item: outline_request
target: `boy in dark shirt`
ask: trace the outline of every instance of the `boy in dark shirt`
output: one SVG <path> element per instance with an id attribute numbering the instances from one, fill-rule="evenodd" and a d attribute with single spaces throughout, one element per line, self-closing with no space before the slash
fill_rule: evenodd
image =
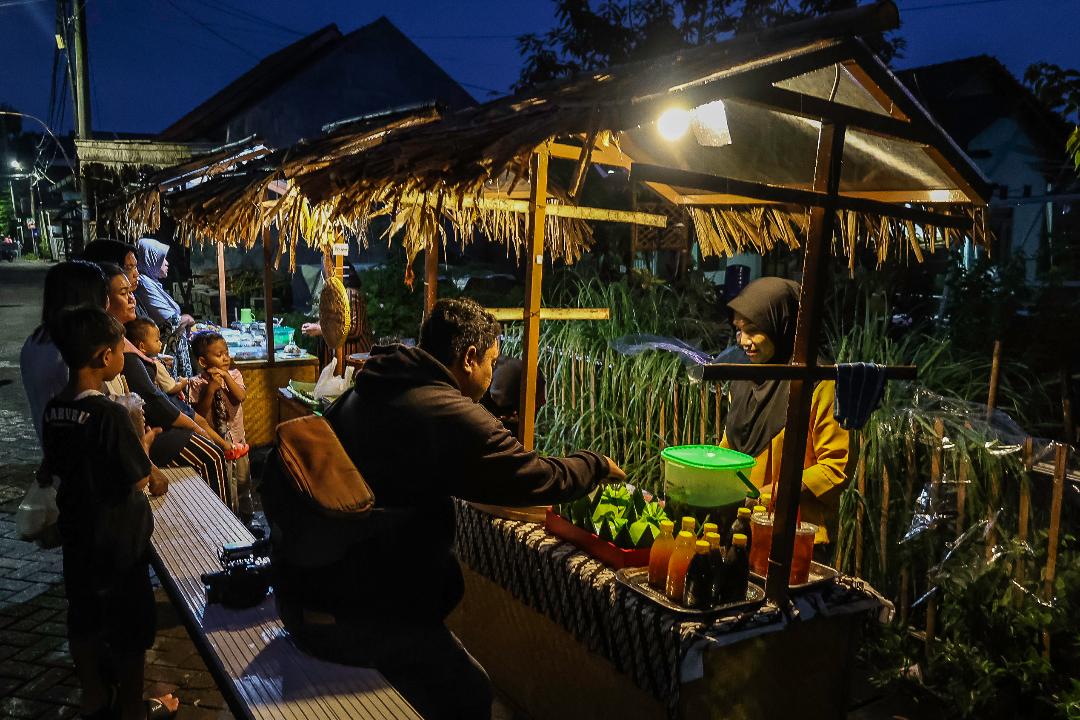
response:
<path id="1" fill-rule="evenodd" d="M 142 697 L 144 652 L 153 645 L 155 630 L 154 600 L 149 578 L 148 548 L 154 521 L 143 489 L 148 485 L 151 465 L 146 452 L 160 429 L 137 433 L 127 410 L 102 395 L 103 383 L 116 377 L 124 368 L 124 327 L 100 308 L 80 307 L 67 311 L 58 320 L 54 341 L 69 369 L 69 384 L 45 407 L 43 431 L 44 456 L 51 473 L 61 479 L 57 497 L 63 553 L 63 576 L 69 604 L 67 622 L 70 649 L 82 690 L 82 715 L 89 718 L 141 718 L 173 715 L 179 702 L 170 695 L 144 704 Z M 116 674 L 117 686 L 112 686 L 101 676 L 106 656 Z"/>

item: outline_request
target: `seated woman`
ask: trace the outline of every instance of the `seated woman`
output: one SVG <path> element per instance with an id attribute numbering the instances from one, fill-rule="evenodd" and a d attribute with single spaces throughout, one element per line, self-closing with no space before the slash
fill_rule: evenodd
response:
<path id="1" fill-rule="evenodd" d="M 802 519 L 819 526 L 816 543 L 828 543 L 836 527 L 841 487 L 845 484 L 849 450 L 849 434 L 834 420 L 835 381 L 819 381 L 815 386 L 812 398 L 811 418 L 803 467 L 800 507 Z M 750 478 L 755 485 L 769 490 L 779 476 L 786 418 L 789 382 L 781 380 L 751 381 L 730 382 L 730 404 L 722 445 L 754 457 L 757 461 Z M 733 312 L 738 343 L 752 363 L 787 364 L 793 353 L 800 286 L 793 281 L 767 276 L 751 283 L 727 304 Z"/>
<path id="2" fill-rule="evenodd" d="M 211 439 L 205 436 L 197 423 L 155 385 L 136 347 L 125 339 L 124 371 L 107 385 L 108 392 L 116 397 L 135 391 L 145 402 L 144 410 L 146 422 L 154 427 L 160 427 L 164 430 L 154 441 L 149 454 L 154 465 L 162 467 L 192 466 L 228 505 L 231 500 L 228 484 L 228 476 L 224 454 Z M 123 324 L 135 319 L 135 298 L 131 293 L 127 275 L 121 267 L 104 262 L 101 266 L 108 280 L 109 298 L 108 312 Z"/>
<path id="3" fill-rule="evenodd" d="M 168 273 L 169 265 L 167 258 L 170 246 L 151 238 L 143 238 L 138 241 L 138 268 L 141 278 L 139 284 L 134 290 L 138 304 L 150 319 L 158 325 L 164 344 L 164 350 L 175 358 L 172 371 L 176 378 L 186 378 L 195 374 L 190 355 L 188 332 L 195 322 L 191 315 L 182 313 L 180 306 L 164 288 L 162 282 Z"/>

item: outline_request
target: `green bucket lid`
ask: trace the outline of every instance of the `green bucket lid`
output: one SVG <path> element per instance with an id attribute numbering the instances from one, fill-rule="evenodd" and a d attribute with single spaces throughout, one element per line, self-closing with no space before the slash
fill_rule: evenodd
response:
<path id="1" fill-rule="evenodd" d="M 711 470 L 740 470 L 753 467 L 756 463 L 755 459 L 748 455 L 730 449 L 712 445 L 685 445 L 667 447 L 661 452 L 661 457 L 666 460 L 690 467 Z"/>

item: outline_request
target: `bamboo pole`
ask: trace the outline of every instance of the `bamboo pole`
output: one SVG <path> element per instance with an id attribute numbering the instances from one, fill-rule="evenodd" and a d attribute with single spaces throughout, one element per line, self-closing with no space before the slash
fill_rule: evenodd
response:
<path id="1" fill-rule="evenodd" d="M 931 457 L 931 479 L 930 508 L 933 513 L 937 503 L 937 499 L 943 472 L 943 452 L 944 422 L 939 417 L 934 424 L 935 445 Z M 927 603 L 925 638 L 926 650 L 928 654 L 932 651 L 932 646 L 936 636 L 938 596 L 933 594 Z"/>
<path id="2" fill-rule="evenodd" d="M 225 261 L 224 254 L 225 248 L 224 243 L 219 242 L 217 245 L 217 269 L 220 323 L 221 327 L 225 328 L 229 327 L 229 321 L 227 311 L 227 301 L 226 284 Z"/>
<path id="3" fill-rule="evenodd" d="M 1002 344 L 1001 340 L 995 340 L 993 349 L 992 362 L 987 404 L 987 418 L 991 416 L 996 406 L 996 402 L 999 384 L 1001 359 L 1002 359 Z"/>
<path id="4" fill-rule="evenodd" d="M 1020 479 L 1018 514 L 1018 539 L 1021 545 L 1026 545 L 1030 531 L 1030 509 L 1031 503 L 1030 474 L 1033 469 L 1033 439 L 1029 437 L 1025 440 L 1023 450 L 1024 468 L 1025 472 Z M 1017 582 L 1022 585 L 1026 577 L 1026 563 L 1022 554 L 1017 562 L 1014 575 Z"/>
<path id="5" fill-rule="evenodd" d="M 1047 560 L 1043 575 L 1044 584 L 1043 593 L 1044 601 L 1049 602 L 1053 599 L 1054 585 L 1056 578 L 1056 566 L 1059 547 L 1063 497 L 1069 454 L 1069 445 L 1060 443 L 1056 448 L 1052 495 L 1050 525 L 1048 535 Z M 1043 657 L 1049 659 L 1051 638 L 1049 628 L 1044 628 L 1042 632 L 1043 648 Z"/>
<path id="6" fill-rule="evenodd" d="M 429 245 L 425 252 L 425 275 L 424 298 L 424 315 L 425 319 L 430 316 L 432 310 L 438 298 L 438 265 L 440 246 L 438 232 L 433 232 Z M 520 315 L 524 317 L 524 309 Z"/>
<path id="7" fill-rule="evenodd" d="M 720 387 L 717 387 L 714 396 L 714 412 L 716 444 L 719 445 L 723 442 L 723 430 L 724 426 L 722 421 L 721 406 L 722 399 L 721 397 L 722 393 Z"/>
<path id="8" fill-rule="evenodd" d="M 707 444 L 707 421 L 708 395 L 706 386 L 703 382 L 700 386 L 700 427 L 699 436 L 701 444 Z"/>
<path id="9" fill-rule="evenodd" d="M 958 537 L 963 533 L 966 516 L 966 492 L 970 469 L 970 462 L 969 458 L 963 457 L 960 462 L 958 473 L 956 503 L 957 518 L 956 527 Z"/>
<path id="10" fill-rule="evenodd" d="M 866 473 L 865 450 L 865 433 L 859 432 L 858 455 L 856 475 L 857 481 L 857 489 L 860 496 L 860 507 L 856 515 L 854 568 L 856 577 L 862 577 L 863 561 L 863 545 L 865 494 L 866 487 L 865 478 Z"/>
<path id="11" fill-rule="evenodd" d="M 526 449 L 532 450 L 534 446 L 536 401 L 537 367 L 539 352 L 539 333 L 544 243 L 549 154 L 545 146 L 536 151 L 531 158 L 530 189 L 527 227 L 526 278 L 525 308 L 526 316 L 522 342 L 522 357 L 523 379 L 521 383 L 519 438 Z"/>
<path id="12" fill-rule="evenodd" d="M 890 490 L 890 479 L 887 467 L 882 463 L 882 496 L 879 529 L 880 570 L 882 578 L 886 576 L 887 568 L 887 548 Z"/>
<path id="13" fill-rule="evenodd" d="M 344 356 L 344 342 L 335 349 L 336 364 L 336 370 L 335 374 L 343 377 L 345 373 Z M 334 254 L 334 270 L 335 274 L 338 279 L 343 279 L 344 269 L 344 256 L 339 254 Z"/>
<path id="14" fill-rule="evenodd" d="M 273 255 L 270 246 L 270 230 L 265 225 L 262 229 L 263 257 L 263 271 L 265 324 L 267 359 L 269 365 L 274 365 L 276 352 L 273 329 L 273 290 L 272 285 L 273 277 L 272 273 Z"/>

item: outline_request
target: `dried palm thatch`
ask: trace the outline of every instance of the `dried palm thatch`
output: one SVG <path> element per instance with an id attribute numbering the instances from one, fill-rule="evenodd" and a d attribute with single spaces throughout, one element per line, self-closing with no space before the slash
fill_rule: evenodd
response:
<path id="1" fill-rule="evenodd" d="M 808 231 L 809 209 L 784 206 L 692 206 L 688 209 L 703 256 L 729 256 L 749 250 L 763 254 L 780 245 L 797 250 Z M 857 249 L 860 243 L 873 248 L 879 268 L 891 254 L 922 263 L 924 247 L 932 254 L 939 245 L 947 249 L 966 237 L 986 246 L 988 234 L 983 214 L 969 209 L 975 231 L 967 235 L 955 229 L 916 224 L 911 221 L 845 210 L 838 211 L 832 242 L 832 254 L 847 257 L 850 272 L 854 272 Z"/>

